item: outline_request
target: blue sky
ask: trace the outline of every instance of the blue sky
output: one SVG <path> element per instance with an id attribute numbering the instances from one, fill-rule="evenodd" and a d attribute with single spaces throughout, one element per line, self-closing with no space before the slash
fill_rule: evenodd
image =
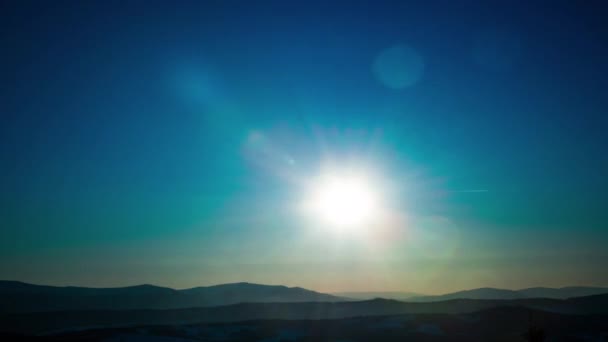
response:
<path id="1" fill-rule="evenodd" d="M 1 4 L 1 57 L 0 194 L 0 277 L 41 283 L 110 286 L 146 283 L 183 287 L 239 281 L 295 285 L 326 291 L 353 290 L 398 290 L 438 292 L 484 286 L 515 288 L 529 286 L 606 285 L 607 202 L 606 111 L 608 30 L 601 2 L 540 2 L 516 4 L 509 2 L 296 2 L 143 2 L 67 2 L 58 3 L 18 2 Z M 362 165 L 373 168 L 382 180 L 391 211 L 403 219 L 390 226 L 390 239 L 372 235 L 361 238 L 313 229 L 292 210 L 302 195 L 302 184 L 313 178 L 327 159 L 338 165 Z"/>

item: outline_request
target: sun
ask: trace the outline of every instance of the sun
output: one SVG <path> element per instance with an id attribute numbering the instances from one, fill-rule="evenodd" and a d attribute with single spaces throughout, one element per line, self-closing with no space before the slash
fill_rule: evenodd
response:
<path id="1" fill-rule="evenodd" d="M 359 175 L 334 175 L 321 176 L 314 185 L 309 198 L 309 208 L 317 219 L 327 224 L 337 227 L 354 227 L 372 223 L 378 214 L 378 197 L 377 192 L 370 180 L 363 176 Z"/>

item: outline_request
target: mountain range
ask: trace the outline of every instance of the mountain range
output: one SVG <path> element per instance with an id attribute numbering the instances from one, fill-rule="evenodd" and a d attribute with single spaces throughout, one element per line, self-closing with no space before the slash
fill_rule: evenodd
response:
<path id="1" fill-rule="evenodd" d="M 408 298 L 408 301 L 424 302 L 449 300 L 454 299 L 516 299 L 539 298 L 563 299 L 608 293 L 608 288 L 598 287 L 567 287 L 557 288 L 537 287 L 518 290 L 512 290 L 492 288 L 482 288 L 460 291 L 441 295 L 429 296 L 415 296 Z"/>
<path id="2" fill-rule="evenodd" d="M 602 322 L 608 320 L 608 290 L 604 288 L 583 287 L 549 288 L 532 288 L 517 291 L 485 288 L 457 292 L 439 296 L 419 296 L 410 298 L 407 302 L 389 299 L 356 300 L 352 294 L 347 297 L 326 294 L 295 287 L 237 283 L 179 290 L 151 285 L 111 288 L 61 287 L 36 285 L 13 281 L 0 281 L 0 331 L 12 334 L 43 334 L 67 331 L 155 325 L 161 326 L 172 325 L 230 323 L 254 320 L 318 320 L 401 315 L 464 315 L 501 308 L 518 308 L 518 317 L 525 317 L 524 310 L 534 310 L 564 316 L 580 315 L 601 317 Z M 404 293 L 384 292 L 371 292 L 364 295 L 396 296 Z"/>
<path id="3" fill-rule="evenodd" d="M 295 287 L 238 283 L 201 287 L 179 290 L 151 285 L 143 285 L 113 288 L 94 288 L 67 286 L 63 287 L 36 285 L 15 281 L 0 281 L 0 312 L 29 312 L 52 311 L 81 310 L 123 310 L 146 309 L 171 309 L 228 305 L 245 302 L 332 302 L 346 300 L 343 298 Z"/>
<path id="4" fill-rule="evenodd" d="M 608 288 L 594 287 L 532 288 L 517 290 L 510 290 L 490 288 L 482 288 L 456 292 L 434 296 L 426 296 L 403 292 L 347 292 L 336 294 L 327 294 L 296 287 L 254 284 L 245 282 L 192 288 L 180 290 L 152 285 L 144 285 L 110 288 L 95 288 L 68 286 L 64 287 L 37 285 L 16 281 L 0 281 L 0 313 L 82 310 L 128 310 L 151 309 L 179 309 L 201 307 L 222 306 L 241 303 L 324 302 L 356 301 L 379 298 L 392 299 L 413 302 L 429 302 L 464 299 L 508 300 L 538 298 L 563 299 L 608 293 Z"/>
<path id="5" fill-rule="evenodd" d="M 589 296 L 599 294 L 608 293 L 608 288 L 602 287 L 593 287 L 574 286 L 558 288 L 538 287 L 517 290 L 512 290 L 493 288 L 480 288 L 455 292 L 439 295 L 425 295 L 409 292 L 347 292 L 333 293 L 333 295 L 352 299 L 367 300 L 376 298 L 380 298 L 411 301 L 414 302 L 423 302 L 440 301 L 454 299 L 514 299 L 537 298 L 565 299 L 576 297 Z"/>

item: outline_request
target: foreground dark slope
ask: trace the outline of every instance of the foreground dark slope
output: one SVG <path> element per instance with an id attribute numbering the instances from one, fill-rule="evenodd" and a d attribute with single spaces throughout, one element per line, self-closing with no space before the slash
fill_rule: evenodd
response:
<path id="1" fill-rule="evenodd" d="M 38 337 L 30 336 L 0 335 L 0 338 L 11 339 L 21 338 L 36 341 L 134 341 L 283 341 L 433 341 L 523 341 L 523 335 L 533 326 L 543 331 L 549 341 L 599 341 L 608 336 L 608 315 L 568 315 L 545 312 L 518 307 L 500 307 L 468 314 L 420 314 L 364 317 L 329 320 L 257 320 L 234 323 L 153 325 L 117 328 L 94 329 L 83 331 L 65 332 Z"/>
<path id="2" fill-rule="evenodd" d="M 275 286 L 244 283 L 229 284 L 180 290 L 150 285 L 144 285 L 116 288 L 57 287 L 36 285 L 13 281 L 0 281 L 0 312 L 27 312 L 81 310 L 125 310 L 148 309 L 171 309 L 227 305 L 245 302 L 312 302 L 321 301 L 328 302 L 345 300 L 342 298 L 295 287 Z"/>
<path id="3" fill-rule="evenodd" d="M 378 300 L 355 302 L 344 302 L 330 303 L 326 302 L 294 303 L 246 303 L 226 306 L 186 309 L 162 310 L 136 310 L 74 311 L 46 312 L 0 315 L 0 331 L 6 331 L 28 333 L 42 333 L 70 329 L 116 326 L 184 324 L 228 322 L 234 322 L 258 319 L 316 320 L 366 316 L 439 313 L 446 314 L 465 314 L 500 307 L 521 307 L 563 314 L 608 314 L 608 295 L 576 298 L 567 300 L 539 299 L 509 300 L 453 300 L 441 302 L 421 303 L 408 303 L 389 300 Z"/>

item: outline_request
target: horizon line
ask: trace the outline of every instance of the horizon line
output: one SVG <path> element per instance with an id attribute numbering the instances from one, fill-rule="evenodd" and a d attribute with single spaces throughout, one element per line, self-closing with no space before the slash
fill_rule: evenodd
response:
<path id="1" fill-rule="evenodd" d="M 112 289 L 129 288 L 143 286 L 150 286 L 175 290 L 177 291 L 226 285 L 246 284 L 262 286 L 279 286 L 292 289 L 298 288 L 323 294 L 327 294 L 331 295 L 343 293 L 406 293 L 421 296 L 438 296 L 467 291 L 486 289 L 513 291 L 515 292 L 524 290 L 537 288 L 558 289 L 582 287 L 593 288 L 604 288 L 608 289 L 608 285 L 569 285 L 556 287 L 548 286 L 533 286 L 514 289 L 488 286 L 483 286 L 457 290 L 440 293 L 423 293 L 415 291 L 401 290 L 372 290 L 354 291 L 350 290 L 330 291 L 322 291 L 310 288 L 299 286 L 293 286 L 282 284 L 268 284 L 245 281 L 222 283 L 207 285 L 200 285 L 191 287 L 177 288 L 147 283 L 140 283 L 132 285 L 114 286 L 99 287 L 95 286 L 73 285 L 54 285 L 28 282 L 20 280 L 4 279 L 0 279 L 0 282 L 13 282 L 36 286 L 61 287 L 71 287 L 97 289 Z"/>

